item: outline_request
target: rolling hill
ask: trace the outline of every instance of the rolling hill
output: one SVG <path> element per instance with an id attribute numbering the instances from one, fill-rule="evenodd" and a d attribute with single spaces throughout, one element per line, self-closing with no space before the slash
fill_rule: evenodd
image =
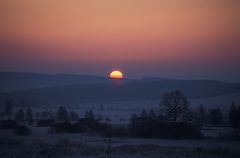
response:
<path id="1" fill-rule="evenodd" d="M 52 74 L 36 73 L 16 72 L 0 72 L 0 92 L 5 92 L 23 90 L 32 89 L 37 88 L 52 87 L 67 85 L 78 84 L 99 83 L 104 83 L 108 82 L 108 78 L 106 77 L 98 76 L 82 75 L 62 74 Z"/>
<path id="2" fill-rule="evenodd" d="M 75 104 L 87 102 L 95 102 L 118 101 L 125 101 L 148 100 L 160 100 L 162 94 L 166 92 L 178 89 L 183 91 L 190 99 L 196 99 L 207 98 L 222 95 L 233 93 L 240 93 L 240 83 L 231 83 L 218 81 L 202 80 L 188 80 L 166 79 L 147 79 L 139 80 L 125 81 L 121 84 L 116 84 L 109 79 L 102 77 L 93 77 L 85 76 L 85 79 L 80 75 L 73 76 L 74 80 L 72 79 L 70 80 L 68 75 L 50 75 L 48 81 L 50 82 L 42 82 L 39 86 L 45 85 L 47 87 L 36 88 L 32 88 L 35 86 L 29 86 L 25 87 L 22 84 L 20 88 L 25 88 L 25 90 L 21 90 L 8 92 L 1 92 L 0 97 L 2 99 L 9 97 L 19 100 L 23 98 L 31 101 L 34 105 L 49 104 Z M 35 80 L 29 83 L 38 82 Z M 17 82 L 20 83 L 24 81 L 22 80 Z M 56 83 L 54 82 L 56 79 Z"/>

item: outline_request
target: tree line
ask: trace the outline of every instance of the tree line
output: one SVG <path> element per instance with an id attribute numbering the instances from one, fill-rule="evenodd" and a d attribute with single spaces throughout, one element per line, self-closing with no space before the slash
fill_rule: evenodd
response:
<path id="1" fill-rule="evenodd" d="M 118 136 L 145 137 L 175 138 L 202 138 L 201 130 L 201 126 L 205 125 L 218 126 L 227 125 L 236 128 L 240 128 L 240 106 L 233 103 L 225 115 L 220 108 L 214 108 L 208 109 L 203 106 L 199 106 L 196 110 L 191 110 L 189 102 L 186 96 L 182 91 L 176 90 L 162 95 L 159 108 L 154 110 L 152 109 L 148 111 L 143 109 L 141 113 L 131 115 L 129 122 L 127 126 L 115 126 L 110 124 L 110 119 L 106 119 L 104 121 L 97 119 L 92 110 L 87 110 L 84 116 L 80 118 L 78 114 L 72 110 L 69 112 L 65 107 L 61 106 L 55 112 L 51 111 L 36 112 L 34 116 L 31 108 L 23 109 L 22 108 L 18 109 L 14 116 L 12 111 L 13 105 L 12 101 L 10 99 L 6 99 L 4 108 L 1 116 L 5 118 L 13 118 L 16 122 L 27 123 L 32 126 L 35 120 L 37 126 L 50 126 L 53 132 L 91 132 L 99 132 L 103 135 L 107 135 Z"/>

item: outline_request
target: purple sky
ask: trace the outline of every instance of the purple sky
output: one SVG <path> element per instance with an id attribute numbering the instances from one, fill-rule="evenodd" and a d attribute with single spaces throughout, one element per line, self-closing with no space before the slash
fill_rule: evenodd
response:
<path id="1" fill-rule="evenodd" d="M 190 1 L 186 0 L 137 0 L 119 1 L 101 0 L 78 1 L 72 0 L 66 1 L 50 0 L 52 1 L 12 0 L 1 0 L 0 5 L 1 12 L 0 17 L 0 71 L 19 71 L 36 72 L 59 73 L 80 73 L 98 75 L 106 75 L 113 69 L 119 69 L 123 71 L 127 77 L 133 78 L 158 76 L 159 77 L 189 78 L 202 79 L 216 79 L 234 81 L 240 81 L 240 75 L 239 71 L 240 63 L 240 33 L 239 10 L 240 6 L 238 0 L 194 0 Z"/>

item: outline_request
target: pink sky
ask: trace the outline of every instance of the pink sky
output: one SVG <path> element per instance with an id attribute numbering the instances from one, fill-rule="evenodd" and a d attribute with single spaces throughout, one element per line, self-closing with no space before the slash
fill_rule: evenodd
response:
<path id="1" fill-rule="evenodd" d="M 116 0 L 40 0 L 2 0 L 0 3 L 0 43 L 1 50 L 0 59 L 0 70 L 11 71 L 58 72 L 73 73 L 103 74 L 114 68 L 119 68 L 124 70 L 130 77 L 153 76 L 158 76 L 206 78 L 215 78 L 235 80 L 240 80 L 240 77 L 233 68 L 240 65 L 237 60 L 240 56 L 239 49 L 239 12 L 240 8 L 238 0 L 124 0 L 120 1 Z"/>

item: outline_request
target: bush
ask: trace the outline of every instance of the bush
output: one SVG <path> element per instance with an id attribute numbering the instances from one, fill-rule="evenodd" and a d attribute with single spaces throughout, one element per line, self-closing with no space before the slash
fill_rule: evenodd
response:
<path id="1" fill-rule="evenodd" d="M 55 132 L 58 133 L 64 133 L 62 132 L 71 133 L 81 133 L 82 131 L 80 127 L 80 125 L 79 127 L 76 123 L 72 124 L 70 122 L 64 121 L 66 122 L 56 123 L 55 123 L 53 127 L 52 127 Z"/>
<path id="2" fill-rule="evenodd" d="M 80 126 L 81 126 L 82 129 L 87 132 L 92 131 L 92 132 L 95 131 L 95 132 L 99 131 L 103 131 L 107 128 L 107 124 L 103 123 L 101 123 L 97 120 L 93 118 L 89 117 L 90 118 L 85 118 L 79 119 L 77 124 Z"/>
<path id="3" fill-rule="evenodd" d="M 129 129 L 130 135 L 134 137 L 147 138 L 161 138 L 180 139 L 195 139 L 202 138 L 202 134 L 199 126 L 189 123 L 185 122 L 179 123 L 157 122 L 147 122 L 143 123 L 137 123 L 134 127 L 130 126 Z"/>
<path id="4" fill-rule="evenodd" d="M 223 134 L 219 134 L 217 138 L 225 140 L 230 140 L 239 141 L 240 139 L 240 129 L 234 129 L 233 131 Z"/>
<path id="5" fill-rule="evenodd" d="M 18 127 L 18 125 L 16 121 L 12 120 L 2 120 L 1 123 L 1 129 L 14 129 Z"/>
<path id="6" fill-rule="evenodd" d="M 37 126 L 40 127 L 49 127 L 53 125 L 54 124 L 54 120 L 48 119 L 44 120 L 40 120 L 37 122 Z"/>
<path id="7" fill-rule="evenodd" d="M 191 139 L 202 138 L 203 136 L 200 130 L 200 127 L 197 125 L 190 123 L 175 123 L 167 125 L 169 126 L 171 132 L 170 133 L 172 134 L 172 138 L 179 139 Z"/>
<path id="8" fill-rule="evenodd" d="M 18 126 L 15 130 L 14 128 L 14 133 L 15 133 L 20 136 L 24 136 L 32 134 L 31 133 L 31 129 L 26 126 L 22 125 L 20 126 Z"/>
<path id="9" fill-rule="evenodd" d="M 86 133 L 97 132 L 102 133 L 100 132 L 105 131 L 106 127 L 107 127 L 106 124 L 98 122 L 97 120 L 88 118 L 84 118 L 82 119 L 78 119 L 80 120 L 76 123 L 71 123 L 67 121 L 63 122 L 56 123 L 52 126 L 53 130 L 54 131 L 58 133 L 66 132 L 67 133 Z"/>
<path id="10" fill-rule="evenodd" d="M 123 126 L 116 127 L 112 126 L 109 126 L 109 127 L 105 129 L 105 130 L 101 132 L 101 135 L 104 137 L 118 137 L 122 138 L 127 137 L 129 136 L 129 132 L 128 129 Z"/>

